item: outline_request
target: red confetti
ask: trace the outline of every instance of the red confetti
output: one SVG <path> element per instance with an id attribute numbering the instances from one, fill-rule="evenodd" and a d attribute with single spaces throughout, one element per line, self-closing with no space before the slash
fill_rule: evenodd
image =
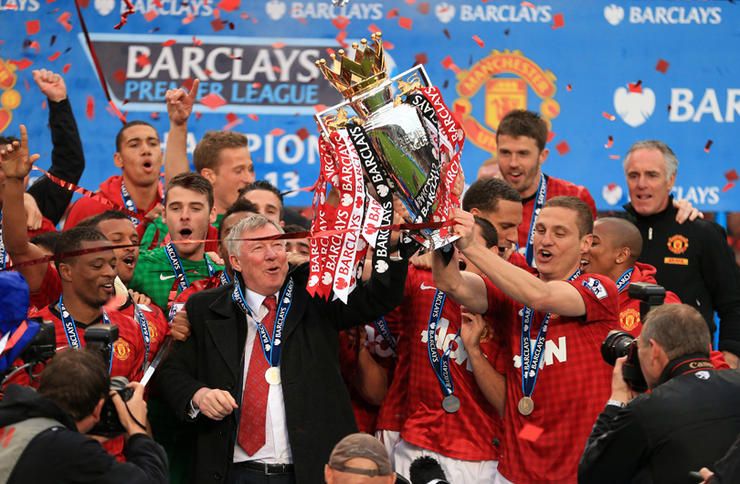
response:
<path id="1" fill-rule="evenodd" d="M 417 5 L 417 9 L 421 14 L 426 15 L 428 14 L 430 10 L 430 6 L 428 2 L 422 2 Z"/>
<path id="2" fill-rule="evenodd" d="M 86 105 L 86 115 L 88 119 L 88 120 L 92 120 L 94 117 L 94 100 L 93 96 L 89 95 L 88 94 Z"/>
<path id="3" fill-rule="evenodd" d="M 412 30 L 413 25 L 413 21 L 411 18 L 407 17 L 399 17 L 399 22 L 398 22 L 400 27 L 407 30 Z"/>
<path id="4" fill-rule="evenodd" d="M 126 74 L 124 69 L 119 69 L 113 72 L 113 79 L 120 84 L 124 83 L 126 79 Z"/>
<path id="5" fill-rule="evenodd" d="M 240 8 L 240 4 L 241 0 L 221 0 L 216 7 L 223 10 L 228 12 L 236 10 Z"/>
<path id="6" fill-rule="evenodd" d="M 371 24 L 368 28 L 368 30 L 372 33 L 376 33 L 381 31 L 375 24 Z"/>
<path id="7" fill-rule="evenodd" d="M 224 29 L 224 22 L 219 19 L 215 19 L 210 22 L 212 28 L 214 32 L 218 32 Z"/>
<path id="8" fill-rule="evenodd" d="M 450 70 L 451 70 L 456 73 L 460 70 L 458 66 L 456 66 L 456 65 L 452 59 L 451 56 L 447 55 L 441 62 L 444 68 Z"/>
<path id="9" fill-rule="evenodd" d="M 426 64 L 428 61 L 428 57 L 426 53 L 420 53 L 415 55 L 415 65 L 422 64 Z"/>
<path id="10" fill-rule="evenodd" d="M 398 8 L 394 8 L 394 9 L 389 10 L 386 16 L 387 19 L 391 19 L 396 17 L 399 16 L 399 10 Z"/>
<path id="11" fill-rule="evenodd" d="M 735 185 L 735 183 L 731 182 L 729 183 L 728 183 L 722 188 L 722 192 L 726 192 L 733 188 Z"/>
<path id="12" fill-rule="evenodd" d="M 573 91 L 571 90 L 573 89 L 571 84 L 567 84 L 566 86 L 566 90 L 569 92 Z"/>
<path id="13" fill-rule="evenodd" d="M 302 141 L 306 140 L 309 136 L 310 134 L 307 128 L 304 127 L 299 129 L 296 133 L 296 134 Z"/>
<path id="14" fill-rule="evenodd" d="M 40 30 L 40 20 L 30 20 L 26 22 L 26 34 L 29 36 L 37 34 Z"/>
<path id="15" fill-rule="evenodd" d="M 615 121 L 616 117 L 614 115 L 604 111 L 603 113 L 602 111 L 602 116 L 610 121 Z"/>
<path id="16" fill-rule="evenodd" d="M 40 44 L 36 41 L 31 41 L 28 43 L 28 47 L 33 49 L 36 50 L 37 54 L 40 50 Z"/>
<path id="17" fill-rule="evenodd" d="M 553 15 L 553 18 L 552 29 L 558 29 L 564 27 L 565 23 L 564 19 L 564 15 L 561 13 L 557 13 Z"/>
<path id="18" fill-rule="evenodd" d="M 709 153 L 712 145 L 713 143 L 713 139 L 712 141 L 711 139 L 707 141 L 705 145 L 704 150 L 707 153 Z"/>
<path id="19" fill-rule="evenodd" d="M 609 158 L 613 160 L 618 160 L 622 157 L 619 155 L 609 155 Z"/>
<path id="20" fill-rule="evenodd" d="M 192 38 L 192 42 L 194 46 L 199 46 L 203 44 L 202 40 L 198 39 L 194 36 Z"/>
<path id="21" fill-rule="evenodd" d="M 659 59 L 656 65 L 656 70 L 664 74 L 666 73 L 669 67 L 669 63 L 663 59 Z"/>
<path id="22" fill-rule="evenodd" d="M 212 92 L 206 96 L 202 98 L 200 102 L 207 107 L 211 109 L 216 109 L 227 104 L 226 100 L 218 94 Z"/>
<path id="23" fill-rule="evenodd" d="M 331 23 L 335 26 L 334 27 L 340 30 L 345 30 L 348 25 L 349 25 L 350 21 L 346 16 L 342 16 L 340 15 L 333 19 Z"/>
<path id="24" fill-rule="evenodd" d="M 283 129 L 279 128 L 274 128 L 268 133 L 271 135 L 276 137 L 279 136 L 283 135 L 285 132 Z"/>
<path id="25" fill-rule="evenodd" d="M 57 18 L 57 22 L 61 24 L 65 29 L 69 33 L 73 28 L 69 20 L 71 17 L 71 13 L 69 12 L 64 12 Z"/>
<path id="26" fill-rule="evenodd" d="M 345 40 L 347 36 L 347 31 L 345 30 L 341 30 L 335 39 L 344 49 L 348 48 L 348 44 L 345 41 Z M 384 46 L 387 50 L 387 48 L 384 42 Z"/>
<path id="27" fill-rule="evenodd" d="M 170 39 L 162 43 L 162 46 L 167 47 L 171 46 L 175 44 L 176 44 L 176 40 L 172 39 Z"/>
<path id="28" fill-rule="evenodd" d="M 46 110 L 47 108 L 47 102 L 45 98 L 42 102 L 41 107 L 42 110 Z"/>
<path id="29" fill-rule="evenodd" d="M 257 114 L 251 113 L 246 116 L 255 122 L 258 121 L 258 116 L 256 115 Z"/>
<path id="30" fill-rule="evenodd" d="M 141 67 L 147 66 L 151 63 L 149 57 L 145 54 L 141 53 L 143 54 L 138 55 L 136 59 L 137 64 Z"/>
<path id="31" fill-rule="evenodd" d="M 639 80 L 635 83 L 628 83 L 628 88 L 629 92 L 634 93 L 642 93 L 642 82 L 643 81 Z"/>
<path id="32" fill-rule="evenodd" d="M 314 106 L 314 109 L 317 113 L 326 110 L 328 106 L 324 104 L 318 104 Z"/>
<path id="33" fill-rule="evenodd" d="M 484 41 L 477 35 L 473 35 L 472 38 L 478 45 L 479 47 L 483 48 L 485 45 Z"/>
<path id="34" fill-rule="evenodd" d="M 48 61 L 52 62 L 56 60 L 60 57 L 61 53 L 62 52 L 58 51 L 48 57 Z"/>
<path id="35" fill-rule="evenodd" d="M 192 12 L 189 12 L 187 16 L 182 19 L 181 23 L 184 25 L 190 24 L 195 18 L 195 17 Z"/>
<path id="36" fill-rule="evenodd" d="M 739 180 L 740 178 L 735 168 L 730 170 L 724 173 L 724 175 L 728 182 L 734 182 Z"/>
<path id="37" fill-rule="evenodd" d="M 280 49 L 284 48 L 286 44 L 282 42 L 276 42 L 272 44 L 272 47 L 275 49 Z"/>
<path id="38" fill-rule="evenodd" d="M 155 19 L 158 15 L 158 13 L 154 10 L 150 10 L 143 14 L 144 19 L 148 22 L 150 22 Z"/>
<path id="39" fill-rule="evenodd" d="M 151 112 L 150 114 L 150 118 L 153 120 L 159 120 L 160 116 L 158 112 Z"/>
<path id="40" fill-rule="evenodd" d="M 15 60 L 11 60 L 10 63 L 14 65 L 19 69 L 17 70 L 23 70 L 31 66 L 34 63 L 30 60 L 25 58 L 17 61 Z"/>
<path id="41" fill-rule="evenodd" d="M 232 129 L 243 122 L 243 120 L 233 113 L 228 113 L 226 116 L 227 124 L 221 130 L 228 131 Z"/>
<path id="42" fill-rule="evenodd" d="M 535 5 L 532 3 L 528 1 L 523 1 L 519 4 L 523 7 L 527 7 L 533 9 L 535 8 Z"/>
<path id="43" fill-rule="evenodd" d="M 612 135 L 608 136 L 608 140 L 606 144 L 603 146 L 607 149 L 613 148 L 612 147 L 614 143 L 614 139 Z"/>
<path id="44" fill-rule="evenodd" d="M 556 135 L 554 132 L 550 131 L 549 130 L 547 137 L 547 143 L 549 143 L 554 139 Z"/>
<path id="45" fill-rule="evenodd" d="M 566 141 L 562 141 L 556 145 L 556 149 L 561 156 L 565 155 L 570 152 L 570 148 L 567 142 Z"/>
<path id="46" fill-rule="evenodd" d="M 527 423 L 526 423 L 518 434 L 518 438 L 532 442 L 537 441 L 542 434 L 544 430 L 540 427 Z"/>
<path id="47" fill-rule="evenodd" d="M 63 66 L 62 71 L 65 74 L 67 74 L 69 71 L 71 67 L 71 65 L 72 64 L 68 63 Z"/>

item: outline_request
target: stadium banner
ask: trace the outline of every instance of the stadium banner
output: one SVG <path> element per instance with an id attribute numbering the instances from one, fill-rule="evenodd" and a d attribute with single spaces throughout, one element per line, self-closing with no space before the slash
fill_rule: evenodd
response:
<path id="1" fill-rule="evenodd" d="M 393 75 L 422 62 L 467 133 L 462 163 L 468 181 L 474 180 L 481 165 L 494 161 L 497 124 L 509 109 L 526 108 L 540 112 L 550 126 L 549 155 L 543 171 L 588 187 L 601 210 L 615 208 L 628 200 L 622 160 L 630 144 L 641 139 L 660 139 L 672 146 L 680 161 L 675 193 L 705 211 L 740 211 L 740 188 L 734 188 L 740 156 L 734 147 L 740 127 L 740 4 L 717 1 L 479 1 L 361 1 L 233 0 L 78 0 L 111 100 L 128 120 L 145 119 L 157 128 L 165 144 L 169 127 L 164 100 L 166 90 L 200 79 L 199 102 L 189 124 L 188 149 L 208 130 L 230 129 L 247 134 L 258 178 L 269 180 L 287 193 L 286 204 L 310 206 L 311 193 L 298 189 L 312 186 L 318 175 L 319 159 L 314 113 L 339 101 L 339 95 L 320 77 L 314 61 L 381 30 Z M 48 168 L 51 148 L 45 99 L 32 81 L 31 70 L 42 68 L 63 72 L 85 148 L 87 166 L 81 184 L 92 189 L 113 172 L 114 137 L 121 124 L 105 96 L 72 1 L 0 0 L 0 135 L 16 134 L 21 121 L 29 126 L 32 150 L 43 154 L 39 166 Z"/>

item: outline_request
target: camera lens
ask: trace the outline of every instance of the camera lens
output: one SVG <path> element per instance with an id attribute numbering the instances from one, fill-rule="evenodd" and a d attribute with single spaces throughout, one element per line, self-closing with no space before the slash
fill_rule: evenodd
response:
<path id="1" fill-rule="evenodd" d="M 614 366 L 618 358 L 629 355 L 631 345 L 636 339 L 628 333 L 620 331 L 616 331 L 609 334 L 602 344 L 601 349 L 602 359 L 611 366 Z"/>

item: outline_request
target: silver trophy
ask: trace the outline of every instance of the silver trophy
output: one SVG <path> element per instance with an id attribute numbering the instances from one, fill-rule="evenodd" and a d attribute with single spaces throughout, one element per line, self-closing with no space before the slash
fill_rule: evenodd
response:
<path id="1" fill-rule="evenodd" d="M 320 129 L 327 138 L 336 130 L 348 130 L 350 134 L 360 132 L 371 145 L 379 163 L 382 167 L 383 183 L 379 183 L 378 176 L 368 172 L 368 164 L 364 166 L 366 179 L 372 187 L 371 191 L 378 200 L 386 196 L 386 185 L 400 198 L 415 223 L 433 222 L 436 209 L 448 196 L 443 187 L 443 173 L 449 161 L 449 150 L 440 149 L 447 142 L 432 106 L 419 92 L 422 88 L 433 87 L 423 66 L 418 65 L 392 78 L 388 76 L 380 33 L 374 33 L 369 44 L 364 38 L 359 44 L 353 43 L 354 58 L 345 55 L 343 49 L 332 55 L 332 66 L 322 59 L 316 62 L 324 77 L 343 95 L 345 101 L 322 111 L 315 116 Z M 421 235 L 424 243 L 432 248 L 444 246 L 453 238 L 438 229 L 423 229 L 415 235 Z M 363 140 L 353 138 L 356 147 L 362 147 Z"/>

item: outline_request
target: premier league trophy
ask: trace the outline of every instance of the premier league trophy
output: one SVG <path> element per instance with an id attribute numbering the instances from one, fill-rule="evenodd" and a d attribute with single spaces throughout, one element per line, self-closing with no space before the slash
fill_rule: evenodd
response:
<path id="1" fill-rule="evenodd" d="M 419 65 L 392 78 L 388 74 L 381 36 L 378 31 L 367 41 L 351 44 L 355 55 L 351 57 L 341 50 L 332 55 L 329 63 L 322 59 L 317 61 L 320 72 L 344 97 L 345 101 L 318 113 L 315 117 L 320 130 L 321 171 L 314 196 L 315 215 L 313 229 L 316 233 L 334 229 L 338 234 L 312 240 L 310 292 L 327 298 L 331 290 L 344 301 L 354 287 L 369 245 L 374 247 L 373 266 L 375 276 L 382 278 L 388 267 L 390 228 L 393 222 L 393 194 L 397 195 L 415 223 L 422 226 L 410 235 L 432 249 L 444 246 L 452 240 L 447 227 L 440 223 L 447 220 L 451 208 L 459 203 L 452 190 L 460 170 L 460 157 L 464 139 L 463 130 L 443 101 L 439 90 L 432 86 L 423 66 Z M 334 189 L 330 195 L 328 184 Z"/>

